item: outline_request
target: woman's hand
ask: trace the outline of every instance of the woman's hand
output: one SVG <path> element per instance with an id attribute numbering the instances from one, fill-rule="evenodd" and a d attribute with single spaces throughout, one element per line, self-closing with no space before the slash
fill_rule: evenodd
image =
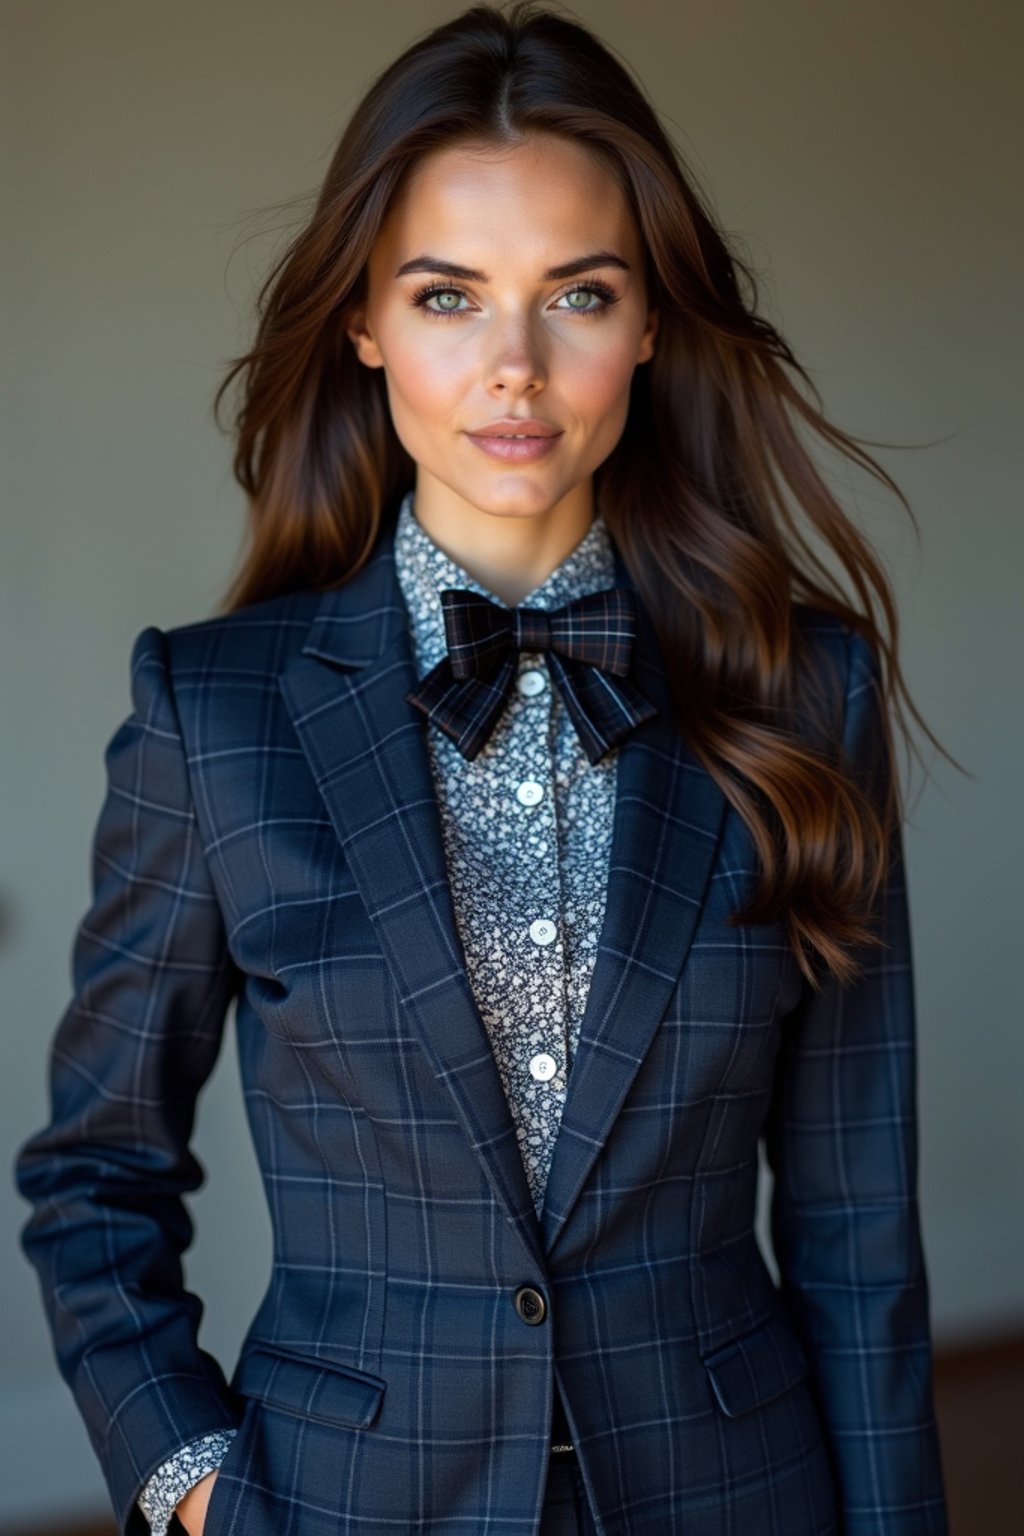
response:
<path id="1" fill-rule="evenodd" d="M 190 1536 L 202 1536 L 208 1507 L 213 1486 L 218 1474 L 216 1470 L 203 1476 L 184 1496 L 176 1506 L 177 1517 Z"/>

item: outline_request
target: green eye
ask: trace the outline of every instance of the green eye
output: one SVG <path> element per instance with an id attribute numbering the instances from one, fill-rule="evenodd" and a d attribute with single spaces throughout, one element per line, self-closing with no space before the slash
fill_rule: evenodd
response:
<path id="1" fill-rule="evenodd" d="M 597 317 L 618 301 L 614 292 L 610 287 L 599 280 L 594 281 L 571 288 L 558 295 L 556 302 L 566 299 L 570 300 L 568 307 L 583 317 Z M 436 317 L 456 317 L 469 311 L 459 306 L 459 301 L 466 296 L 463 289 L 446 285 L 432 284 L 414 293 L 411 301 L 413 305 Z M 592 296 L 601 302 L 591 306 L 588 301 Z M 427 302 L 436 296 L 438 302 L 436 306 Z M 578 298 L 583 302 L 572 302 Z M 453 302 L 446 303 L 447 298 Z"/>

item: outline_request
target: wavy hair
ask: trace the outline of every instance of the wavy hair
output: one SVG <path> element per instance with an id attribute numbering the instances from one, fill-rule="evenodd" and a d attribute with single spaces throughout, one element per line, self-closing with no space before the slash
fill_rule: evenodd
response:
<path id="1" fill-rule="evenodd" d="M 556 10 L 521 1 L 507 6 L 476 5 L 420 37 L 376 77 L 348 121 L 306 220 L 261 284 L 253 347 L 232 362 L 213 399 L 218 427 L 223 396 L 237 382 L 233 470 L 248 499 L 247 546 L 221 608 L 226 612 L 291 591 L 342 585 L 366 562 L 389 506 L 415 481 L 415 467 L 392 426 L 382 370 L 363 367 L 345 331 L 346 317 L 365 299 L 367 260 L 394 197 L 421 156 L 464 140 L 508 146 L 537 131 L 565 135 L 598 155 L 623 189 L 643 239 L 648 297 L 661 312 L 654 357 L 634 371 L 626 426 L 615 449 L 594 473 L 594 495 L 660 639 L 681 731 L 751 830 L 759 861 L 758 884 L 732 924 L 780 921 L 805 978 L 818 990 L 823 969 L 847 985 L 862 969 L 857 947 L 880 942 L 871 920 L 905 812 L 895 767 L 875 794 L 842 761 L 842 727 L 793 612 L 797 602 L 834 614 L 871 644 L 880 694 L 879 745 L 891 765 L 899 693 L 922 726 L 899 669 L 897 609 L 888 577 L 876 553 L 835 499 L 799 434 L 807 429 L 892 490 L 917 528 L 908 500 L 862 445 L 825 418 L 819 393 L 777 329 L 758 313 L 757 278 L 728 244 L 640 85 L 590 30 Z M 859 607 L 849 601 L 800 527 L 801 516 L 847 575 Z M 810 736 L 793 722 L 817 719 Z"/>

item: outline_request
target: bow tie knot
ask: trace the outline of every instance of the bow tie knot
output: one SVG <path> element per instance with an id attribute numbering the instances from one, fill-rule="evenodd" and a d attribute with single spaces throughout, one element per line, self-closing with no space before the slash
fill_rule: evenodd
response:
<path id="1" fill-rule="evenodd" d="M 618 740 L 657 711 L 628 680 L 635 630 L 635 596 L 629 588 L 613 588 L 586 595 L 553 610 L 525 607 L 505 608 L 473 590 L 446 588 L 441 594 L 448 652 L 406 697 L 453 740 L 467 760 L 477 757 L 508 701 L 518 652 L 544 652 L 591 763 L 597 762 Z"/>

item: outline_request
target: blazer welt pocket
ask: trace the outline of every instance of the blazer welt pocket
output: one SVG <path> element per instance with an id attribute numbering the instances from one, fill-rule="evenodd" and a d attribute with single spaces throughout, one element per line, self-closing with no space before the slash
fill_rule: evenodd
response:
<path id="1" fill-rule="evenodd" d="M 325 1423 L 362 1428 L 372 1425 L 387 1386 L 383 1379 L 354 1367 L 306 1356 L 269 1346 L 253 1345 L 242 1354 L 235 1371 L 232 1384 L 237 1391 L 300 1417 Z"/>
<path id="2" fill-rule="evenodd" d="M 777 1312 L 755 1329 L 718 1348 L 703 1358 L 715 1396 L 723 1412 L 730 1417 L 738 1417 L 782 1395 L 808 1374 L 809 1364 L 803 1349 L 787 1317 Z"/>

